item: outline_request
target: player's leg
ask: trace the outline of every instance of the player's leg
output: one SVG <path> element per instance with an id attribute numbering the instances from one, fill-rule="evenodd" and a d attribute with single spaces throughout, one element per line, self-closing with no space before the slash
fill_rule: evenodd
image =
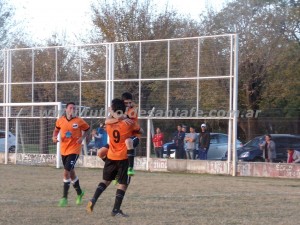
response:
<path id="1" fill-rule="evenodd" d="M 126 160 L 122 160 L 120 161 L 119 162 L 119 171 L 118 169 L 119 183 L 117 191 L 116 189 L 116 194 L 114 206 L 112 211 L 111 215 L 114 216 L 128 217 L 128 215 L 124 214 L 121 209 L 121 207 L 126 191 L 128 186 L 130 182 L 131 177 L 127 174 L 128 168 L 128 161 Z"/>
<path id="2" fill-rule="evenodd" d="M 109 147 L 108 143 L 107 145 L 104 146 L 99 149 L 97 153 L 98 157 L 100 157 L 104 162 L 107 158 L 107 155 Z"/>
<path id="3" fill-rule="evenodd" d="M 69 164 L 70 160 L 68 160 L 69 156 L 62 156 L 62 161 L 64 166 L 63 179 L 63 196 L 59 201 L 59 202 L 58 206 L 63 207 L 67 206 L 68 202 L 68 193 L 70 186 L 71 181 L 70 176 L 70 166 Z"/>
<path id="4" fill-rule="evenodd" d="M 86 209 L 88 213 L 92 213 L 93 211 L 93 209 L 98 199 L 101 195 L 106 189 L 110 184 L 112 180 L 114 180 L 117 173 L 118 172 L 116 168 L 117 168 L 114 160 L 107 159 L 105 162 L 104 168 L 103 171 L 103 179 L 98 185 L 93 196 L 89 201 L 87 206 Z"/>
<path id="5" fill-rule="evenodd" d="M 76 191 L 77 195 L 76 200 L 76 204 L 79 205 L 80 205 L 82 201 L 82 197 L 84 196 L 84 192 L 81 188 L 80 186 L 79 179 L 76 174 L 75 171 L 75 165 L 79 156 L 80 155 L 74 154 L 73 154 L 68 157 L 70 173 L 70 176 L 71 182 L 73 186 Z"/>
<path id="6" fill-rule="evenodd" d="M 134 148 L 138 145 L 139 141 L 139 139 L 137 137 L 133 136 L 125 140 L 125 143 L 127 148 L 128 164 L 129 162 L 128 173 L 129 176 L 133 176 L 135 173 L 133 168 L 134 166 L 134 161 L 135 153 Z"/>

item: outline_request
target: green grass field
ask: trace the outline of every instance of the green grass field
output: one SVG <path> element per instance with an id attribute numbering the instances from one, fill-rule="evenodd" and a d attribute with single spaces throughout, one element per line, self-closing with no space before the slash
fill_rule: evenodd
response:
<path id="1" fill-rule="evenodd" d="M 69 205 L 65 208 L 60 208 L 56 206 L 62 194 L 62 174 L 63 170 L 52 167 L 40 167 L 0 164 L 1 173 L 0 212 L 0 224 L 46 225 L 51 224 L 134 224 L 138 225 L 145 224 L 209 224 L 213 225 L 220 224 L 282 224 L 286 225 L 299 224 L 299 217 L 300 181 L 295 179 L 260 178 L 191 174 L 152 173 L 137 171 L 123 201 L 122 210 L 130 216 L 129 218 L 114 218 L 110 216 L 114 201 L 116 186 L 109 186 L 95 206 L 93 214 L 87 214 L 85 208 L 89 198 L 93 195 L 95 189 L 102 178 L 102 169 L 76 168 L 82 188 L 86 191 L 83 204 L 78 207 L 75 203 L 75 190 L 71 186 L 69 197 Z"/>

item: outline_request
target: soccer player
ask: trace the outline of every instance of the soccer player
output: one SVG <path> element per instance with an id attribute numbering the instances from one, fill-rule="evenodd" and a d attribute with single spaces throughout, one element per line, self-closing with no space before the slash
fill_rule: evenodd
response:
<path id="1" fill-rule="evenodd" d="M 127 148 L 125 142 L 126 138 L 127 139 L 131 136 L 133 132 L 139 132 L 140 128 L 137 123 L 131 124 L 126 123 L 124 120 L 117 120 L 116 122 L 111 124 L 107 124 L 106 127 L 109 138 L 109 147 L 103 171 L 103 180 L 99 184 L 96 190 L 92 199 L 88 203 L 87 208 L 87 212 L 91 213 L 93 210 L 97 200 L 100 196 L 115 178 L 118 177 L 118 187 L 116 192 L 115 203 L 111 215 L 116 216 L 127 217 L 128 215 L 124 214 L 120 208 L 131 177 L 127 174 L 128 168 L 128 161 Z M 120 112 L 122 115 L 125 111 L 126 107 L 124 103 L 121 99 L 113 99 L 112 101 L 111 108 L 114 113 Z"/>
<path id="2" fill-rule="evenodd" d="M 140 135 L 142 132 L 142 130 L 141 129 L 139 133 L 133 133 L 135 134 L 130 137 L 132 139 L 132 143 L 131 141 L 126 141 L 127 151 L 129 164 L 128 173 L 129 176 L 133 176 L 135 173 L 133 168 L 134 166 L 134 159 L 135 153 L 134 149 L 136 148 L 139 143 Z M 139 123 L 138 122 L 137 108 L 134 106 L 132 94 L 128 92 L 126 92 L 122 94 L 122 100 L 123 100 L 126 107 L 126 114 L 128 118 L 133 120 L 135 123 Z"/>
<path id="3" fill-rule="evenodd" d="M 58 140 L 58 134 L 60 133 L 61 150 L 61 154 L 62 160 L 64 166 L 63 181 L 63 197 L 60 199 L 59 204 L 60 207 L 65 207 L 68 203 L 68 193 L 71 182 L 77 193 L 76 204 L 79 205 L 81 204 L 84 193 L 81 188 L 79 183 L 79 179 L 76 175 L 75 170 L 75 165 L 81 151 L 82 146 L 82 142 L 87 135 L 87 131 L 89 130 L 90 126 L 81 118 L 74 116 L 75 108 L 75 103 L 71 102 L 66 104 L 65 114 L 56 121 L 55 127 L 53 133 L 52 141 L 57 144 Z"/>
<path id="4" fill-rule="evenodd" d="M 114 117 L 114 113 L 111 113 L 112 118 L 107 119 L 105 122 L 107 124 L 111 124 L 117 122 L 117 120 L 119 120 L 130 119 L 134 121 L 131 123 L 138 123 L 137 109 L 134 105 L 133 101 L 132 100 L 133 98 L 131 93 L 127 92 L 126 92 L 122 94 L 122 100 L 124 101 L 126 108 L 125 114 L 122 116 L 118 116 L 118 118 L 117 119 L 115 115 Z M 136 148 L 139 143 L 140 135 L 144 132 L 142 131 L 144 130 L 140 129 L 139 133 L 133 133 L 131 137 L 128 138 L 125 142 L 127 149 L 128 159 L 129 163 L 128 172 L 127 172 L 129 176 L 133 176 L 135 173 L 134 168 L 133 170 L 134 165 L 134 161 L 135 153 L 134 148 Z M 105 147 L 100 149 L 99 152 L 101 156 L 99 157 L 105 160 L 105 152 L 107 152 L 107 146 Z M 130 123 L 130 121 L 126 120 L 127 123 Z"/>

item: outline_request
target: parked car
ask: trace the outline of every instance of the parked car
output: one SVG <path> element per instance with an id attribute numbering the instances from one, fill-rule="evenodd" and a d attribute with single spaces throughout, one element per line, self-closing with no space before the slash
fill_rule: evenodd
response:
<path id="1" fill-rule="evenodd" d="M 228 143 L 228 136 L 227 134 L 219 133 L 210 133 L 210 145 L 207 157 L 208 160 L 220 160 L 224 158 L 226 153 L 227 153 Z M 170 145 L 174 145 L 173 141 L 168 143 L 163 144 L 163 157 L 167 157 L 167 146 Z M 170 156 L 171 158 L 175 158 L 175 148 L 170 149 Z M 197 133 L 196 146 L 196 155 L 198 155 L 198 149 L 199 133 Z M 242 142 L 238 140 L 237 140 L 236 146 L 241 147 L 242 146 Z"/>
<path id="2" fill-rule="evenodd" d="M 271 134 L 272 139 L 275 143 L 276 147 L 276 157 L 275 162 L 286 162 L 287 160 L 287 149 L 289 148 L 293 148 L 299 150 L 300 150 L 300 135 L 284 134 Z M 256 137 L 247 143 L 242 147 L 237 149 L 238 160 L 242 161 L 257 162 L 264 162 L 263 153 L 261 149 L 259 148 L 259 144 L 262 144 L 265 136 L 263 135 L 264 136 L 260 136 Z"/>
<path id="3" fill-rule="evenodd" d="M 87 155 L 97 155 L 97 150 L 98 150 L 95 146 L 95 141 L 93 140 L 91 140 L 87 146 Z"/>
<path id="4" fill-rule="evenodd" d="M 15 152 L 16 144 L 16 137 L 10 132 L 8 132 L 8 149 L 9 153 L 13 153 Z M 0 152 L 5 152 L 5 139 L 6 135 L 5 137 L 6 132 L 2 130 L 0 130 Z"/>

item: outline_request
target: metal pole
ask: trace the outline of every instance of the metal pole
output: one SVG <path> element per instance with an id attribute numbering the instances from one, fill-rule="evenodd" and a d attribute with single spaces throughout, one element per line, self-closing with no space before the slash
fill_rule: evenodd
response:
<path id="1" fill-rule="evenodd" d="M 59 131 L 58 137 L 58 141 L 56 145 L 57 149 L 56 154 L 56 168 L 60 168 L 60 151 L 61 143 L 60 145 L 61 138 L 60 133 Z M 58 111 L 57 118 L 61 117 L 60 116 L 60 113 L 62 109 L 62 104 L 61 101 L 58 105 Z"/>
<path id="2" fill-rule="evenodd" d="M 167 42 L 168 46 L 167 59 L 167 93 L 166 112 L 169 112 L 169 96 L 170 86 L 169 82 L 170 82 L 169 78 L 170 74 L 170 41 Z"/>
<path id="3" fill-rule="evenodd" d="M 148 118 L 147 121 L 147 141 L 146 156 L 146 171 L 150 170 L 149 169 L 149 164 L 151 144 L 151 131 L 150 126 L 151 126 L 150 122 L 150 118 Z"/>
<path id="4" fill-rule="evenodd" d="M 234 139 L 233 146 L 233 167 L 232 176 L 236 176 L 237 168 L 237 160 L 236 141 L 235 141 L 237 138 L 237 112 L 238 92 L 238 50 L 238 34 L 236 34 L 235 37 L 234 56 L 234 60 L 235 64 L 234 69 L 234 74 L 233 93 L 233 112 L 234 110 L 233 119 L 233 141 Z"/>
<path id="5" fill-rule="evenodd" d="M 6 70 L 6 76 L 5 93 L 5 102 L 8 103 L 9 103 L 9 94 L 10 96 L 9 89 L 9 78 L 11 62 L 9 61 L 11 60 L 10 55 L 11 53 L 9 49 L 7 52 Z M 5 164 L 8 164 L 8 128 L 9 124 L 8 117 L 8 111 L 9 107 L 7 105 L 5 108 Z"/>
<path id="6" fill-rule="evenodd" d="M 229 111 L 230 113 L 228 123 L 228 140 L 227 159 L 227 164 L 228 174 L 230 174 L 231 165 L 232 159 L 232 146 L 233 138 L 232 131 L 232 127 L 233 119 L 232 121 L 233 103 L 233 80 L 234 82 L 233 75 L 234 77 L 233 70 L 234 63 L 233 56 L 233 47 L 234 43 L 233 36 L 230 36 L 230 77 L 229 81 L 230 85 L 229 104 Z"/>
<path id="7" fill-rule="evenodd" d="M 151 117 L 153 117 L 155 111 L 155 107 L 153 107 L 147 119 L 147 134 L 146 151 L 146 171 L 150 170 L 149 169 L 149 164 L 151 149 L 151 142 L 152 138 L 151 133 Z"/>

